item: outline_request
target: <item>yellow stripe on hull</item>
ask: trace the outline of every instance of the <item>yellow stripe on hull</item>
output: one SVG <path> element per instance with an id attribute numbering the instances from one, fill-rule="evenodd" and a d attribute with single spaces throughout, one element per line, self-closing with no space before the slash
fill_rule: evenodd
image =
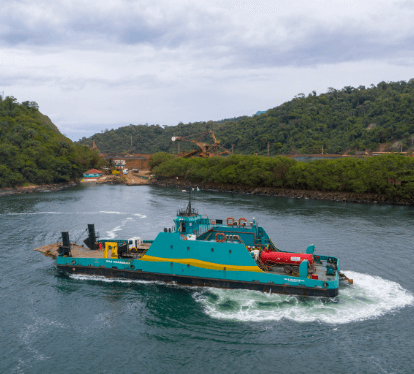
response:
<path id="1" fill-rule="evenodd" d="M 183 264 L 206 269 L 215 270 L 237 271 L 262 272 L 264 272 L 257 266 L 239 266 L 220 264 L 213 263 L 199 260 L 195 259 L 173 259 L 156 257 L 152 256 L 145 255 L 139 259 L 143 261 L 158 262 L 169 262 Z"/>

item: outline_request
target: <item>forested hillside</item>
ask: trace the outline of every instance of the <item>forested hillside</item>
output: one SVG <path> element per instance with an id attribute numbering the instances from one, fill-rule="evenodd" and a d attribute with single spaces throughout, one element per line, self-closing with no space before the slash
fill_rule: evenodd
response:
<path id="1" fill-rule="evenodd" d="M 0 188 L 28 184 L 41 184 L 65 182 L 81 176 L 83 171 L 93 167 L 100 167 L 104 161 L 99 156 L 96 151 L 91 151 L 88 147 L 81 145 L 76 145 L 70 140 L 61 134 L 48 117 L 41 114 L 35 102 L 24 102 L 20 105 L 14 97 L 7 97 L 3 100 L 0 96 Z"/>
<path id="2" fill-rule="evenodd" d="M 310 162 L 300 162 L 290 158 L 282 156 L 271 157 L 234 155 L 227 157 L 193 158 L 180 158 L 164 153 L 159 153 L 152 156 L 150 160 L 151 171 L 161 177 L 178 177 L 202 185 L 210 182 L 227 185 L 261 187 L 270 187 L 331 192 L 342 192 L 373 193 L 385 195 L 390 199 L 399 198 L 414 203 L 414 158 L 396 154 L 389 154 L 361 159 L 349 157 L 332 160 L 327 159 Z"/>
<path id="3" fill-rule="evenodd" d="M 414 145 L 414 78 L 406 82 L 381 82 L 377 85 L 353 87 L 347 86 L 341 89 L 329 88 L 327 93 L 319 95 L 314 91 L 308 95 L 300 94 L 290 101 L 259 115 L 241 117 L 228 120 L 191 123 L 164 128 L 158 125 L 131 125 L 114 130 L 106 130 L 87 139 L 83 138 L 80 144 L 90 144 L 93 139 L 101 152 L 121 152 L 148 153 L 165 152 L 176 153 L 178 144 L 171 141 L 171 136 L 184 136 L 210 130 L 214 130 L 216 136 L 226 148 L 230 149 L 234 144 L 234 153 L 267 155 L 267 144 L 269 143 L 270 155 L 294 153 L 321 153 L 322 147 L 326 153 L 342 153 L 348 149 L 363 151 L 367 149 L 377 150 L 380 145 L 382 150 L 401 150 L 401 142 L 403 150 L 410 150 Z M 181 149 L 190 149 L 192 145 L 181 143 Z"/>

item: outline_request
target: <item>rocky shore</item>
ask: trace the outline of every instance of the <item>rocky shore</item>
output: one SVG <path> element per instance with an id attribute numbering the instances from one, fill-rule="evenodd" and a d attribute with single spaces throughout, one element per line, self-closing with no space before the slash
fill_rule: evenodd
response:
<path id="1" fill-rule="evenodd" d="M 23 187 L 7 188 L 0 189 L 0 196 L 16 195 L 20 194 L 24 194 L 38 192 L 47 192 L 56 191 L 76 186 L 78 183 L 73 181 L 71 182 L 57 184 L 39 185 Z"/>
<path id="2" fill-rule="evenodd" d="M 180 187 L 197 186 L 202 189 L 220 192 L 228 192 L 246 194 L 281 197 L 333 201 L 347 203 L 361 203 L 382 204 L 397 205 L 414 206 L 414 201 L 400 200 L 391 200 L 385 195 L 365 193 L 339 192 L 329 192 L 278 188 L 268 187 L 256 187 L 237 185 L 231 185 L 211 183 L 198 184 L 184 180 L 173 178 L 164 178 L 162 179 L 155 179 L 143 182 L 142 185 L 146 184 L 167 187 Z M 0 197 L 3 196 L 23 194 L 38 192 L 47 192 L 56 191 L 76 186 L 79 182 L 72 181 L 67 183 L 33 186 L 9 188 L 0 189 Z M 103 181 L 96 182 L 99 184 L 128 184 L 124 181 L 113 178 Z"/>
<path id="3" fill-rule="evenodd" d="M 166 187 L 180 187 L 197 186 L 205 190 L 210 190 L 220 192 L 227 192 L 247 194 L 293 198 L 320 200 L 348 203 L 365 203 L 378 204 L 401 205 L 411 206 L 414 205 L 414 201 L 396 200 L 391 200 L 385 195 L 365 193 L 339 192 L 328 192 L 290 189 L 267 187 L 255 187 L 236 185 L 230 185 L 211 183 L 198 184 L 183 180 L 172 178 L 165 178 L 160 180 L 152 180 L 149 184 Z"/>

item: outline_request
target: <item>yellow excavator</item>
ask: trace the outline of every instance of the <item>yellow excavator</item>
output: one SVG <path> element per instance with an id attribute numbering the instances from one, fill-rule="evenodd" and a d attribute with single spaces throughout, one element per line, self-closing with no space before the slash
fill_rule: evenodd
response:
<path id="1" fill-rule="evenodd" d="M 232 153 L 220 145 L 220 141 L 217 140 L 215 136 L 213 131 L 206 131 L 206 132 L 185 136 L 184 137 L 178 136 L 173 136 L 171 141 L 188 141 L 198 146 L 198 149 L 192 150 L 186 154 L 185 152 L 180 156 L 186 158 L 195 157 L 210 157 L 214 155 L 222 155 L 226 154 L 231 155 Z M 214 142 L 213 144 L 209 144 L 200 140 L 210 134 L 212 137 Z"/>

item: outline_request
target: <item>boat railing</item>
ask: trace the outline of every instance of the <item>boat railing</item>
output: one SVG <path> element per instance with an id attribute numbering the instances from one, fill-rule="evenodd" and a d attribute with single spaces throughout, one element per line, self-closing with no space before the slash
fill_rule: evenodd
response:
<path id="1" fill-rule="evenodd" d="M 185 209 L 181 209 L 177 210 L 177 216 L 188 216 L 186 217 L 193 216 L 197 216 L 198 214 L 198 210 L 193 208 L 191 209 L 187 208 Z"/>
<path id="2" fill-rule="evenodd" d="M 269 236 L 269 242 L 273 248 L 274 249 L 277 251 L 280 251 L 273 242 Z"/>
<path id="3" fill-rule="evenodd" d="M 198 230 L 195 231 L 196 236 L 198 237 L 202 235 L 208 231 L 211 230 L 212 227 L 209 227 L 212 225 L 207 225 L 203 227 Z"/>

